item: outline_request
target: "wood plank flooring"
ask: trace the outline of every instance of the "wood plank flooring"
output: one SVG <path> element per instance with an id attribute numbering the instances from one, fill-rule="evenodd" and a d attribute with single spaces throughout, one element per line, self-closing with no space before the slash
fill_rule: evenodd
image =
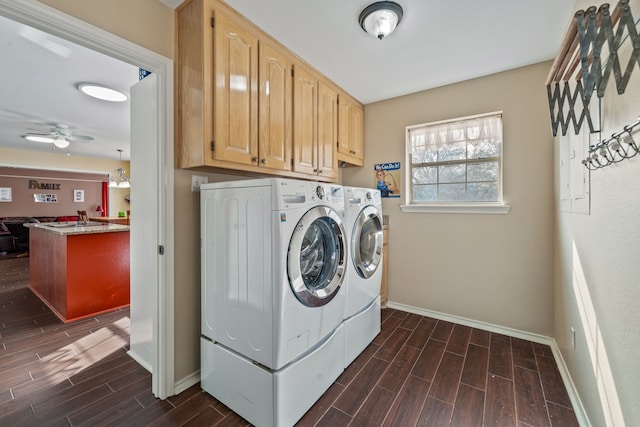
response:
<path id="1" fill-rule="evenodd" d="M 348 368 L 298 423 L 299 426 L 531 426 L 574 426 L 578 424 L 549 347 L 514 338 L 386 308 L 382 313 L 382 330 L 371 345 Z M 0 260 L 0 426 L 247 426 L 246 422 L 196 385 L 162 402 L 151 394 L 151 376 L 126 354 L 129 343 L 129 313 L 126 309 L 68 324 L 62 324 L 28 288 L 28 258 Z"/>

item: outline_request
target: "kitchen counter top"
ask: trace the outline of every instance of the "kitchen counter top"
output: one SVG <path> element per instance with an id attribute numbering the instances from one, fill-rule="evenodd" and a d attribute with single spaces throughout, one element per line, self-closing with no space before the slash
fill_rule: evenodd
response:
<path id="1" fill-rule="evenodd" d="M 63 236 L 83 234 L 91 234 L 116 232 L 129 231 L 129 226 L 125 225 L 106 223 L 88 221 L 86 224 L 74 222 L 62 222 L 40 223 L 25 223 L 24 227 L 36 228 L 51 232 L 52 233 Z"/>

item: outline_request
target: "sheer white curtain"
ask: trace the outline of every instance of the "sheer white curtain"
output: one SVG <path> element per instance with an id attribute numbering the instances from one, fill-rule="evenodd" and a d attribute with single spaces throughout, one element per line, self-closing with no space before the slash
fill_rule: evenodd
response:
<path id="1" fill-rule="evenodd" d="M 501 202 L 502 195 L 501 186 L 502 113 L 493 113 L 485 115 L 407 127 L 407 143 L 411 172 L 412 203 L 463 202 Z"/>

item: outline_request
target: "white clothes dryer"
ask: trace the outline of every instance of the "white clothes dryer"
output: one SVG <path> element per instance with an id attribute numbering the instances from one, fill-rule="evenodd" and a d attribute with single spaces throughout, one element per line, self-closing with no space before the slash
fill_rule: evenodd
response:
<path id="1" fill-rule="evenodd" d="M 323 394 L 343 370 L 344 334 L 342 325 L 345 307 L 344 283 L 347 261 L 347 243 L 344 225 L 344 193 L 341 185 L 274 178 L 208 184 L 201 186 L 201 251 L 202 299 L 201 380 L 202 388 L 255 425 L 292 425 Z"/>
<path id="2" fill-rule="evenodd" d="M 344 187 L 345 193 L 345 206 L 346 226 L 349 251 L 349 260 L 347 270 L 346 300 L 345 307 L 345 335 L 346 339 L 345 358 L 345 367 L 349 365 L 375 337 L 380 331 L 380 289 L 382 277 L 382 257 L 383 243 L 382 220 L 382 207 L 380 191 L 376 189 L 349 187 Z"/>

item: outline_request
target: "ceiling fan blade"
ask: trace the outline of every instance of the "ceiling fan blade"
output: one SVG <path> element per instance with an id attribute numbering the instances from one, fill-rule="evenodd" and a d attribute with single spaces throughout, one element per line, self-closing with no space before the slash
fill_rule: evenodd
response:
<path id="1" fill-rule="evenodd" d="M 45 133 L 49 133 L 51 132 L 47 129 L 35 128 L 27 127 L 28 130 L 38 132 Z"/>
<path id="2" fill-rule="evenodd" d="M 3 118 L 9 120 L 23 121 L 38 124 L 43 122 L 43 120 L 37 117 L 33 116 L 29 114 L 14 110 L 5 108 L 0 108 L 0 118 Z"/>
<path id="3" fill-rule="evenodd" d="M 82 135 L 72 135 L 67 137 L 67 140 L 71 141 L 80 142 L 88 142 L 94 140 L 94 138 L 90 136 Z"/>

